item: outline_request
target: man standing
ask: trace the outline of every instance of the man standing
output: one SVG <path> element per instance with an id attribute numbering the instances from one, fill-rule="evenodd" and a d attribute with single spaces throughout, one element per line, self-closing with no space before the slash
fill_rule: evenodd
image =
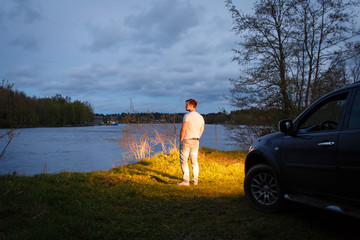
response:
<path id="1" fill-rule="evenodd" d="M 198 182 L 199 168 L 197 158 L 199 146 L 199 140 L 204 130 L 204 124 L 205 126 L 204 118 L 198 113 L 195 110 L 197 106 L 197 101 L 193 99 L 187 99 L 186 102 L 186 111 L 190 111 L 184 116 L 180 134 L 180 159 L 181 167 L 183 175 L 183 181 L 177 184 L 180 185 L 189 186 L 189 175 L 188 158 L 190 154 L 190 157 L 192 166 L 193 174 L 193 184 L 197 186 Z"/>

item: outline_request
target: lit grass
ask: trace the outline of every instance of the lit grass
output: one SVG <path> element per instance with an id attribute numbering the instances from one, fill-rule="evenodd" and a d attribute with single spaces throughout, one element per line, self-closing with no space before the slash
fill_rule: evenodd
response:
<path id="1" fill-rule="evenodd" d="M 109 171 L 96 171 L 89 173 L 72 173 L 68 172 L 52 175 L 41 174 L 33 177 L 0 176 L 0 239 L 292 239 L 357 239 L 356 227 L 360 222 L 356 219 L 293 204 L 281 213 L 273 214 L 265 214 L 257 211 L 250 207 L 243 194 L 243 161 L 246 153 L 240 151 L 224 152 L 207 149 L 202 149 L 199 155 L 200 173 L 199 185 L 187 187 L 175 185 L 182 180 L 178 152 L 167 155 L 161 154 L 134 164 L 119 167 Z"/>

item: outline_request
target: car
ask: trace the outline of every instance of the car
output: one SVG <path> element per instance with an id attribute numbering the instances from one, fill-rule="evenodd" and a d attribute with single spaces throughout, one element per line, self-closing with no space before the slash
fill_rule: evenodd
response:
<path id="1" fill-rule="evenodd" d="M 254 208 L 266 212 L 274 212 L 280 210 L 288 199 L 289 200 L 342 213 L 348 215 L 360 218 L 360 81 L 327 94 L 312 104 L 293 121 L 288 119 L 281 120 L 278 125 L 279 131 L 256 139 L 250 147 L 245 160 L 245 168 L 244 191 L 247 199 Z"/>

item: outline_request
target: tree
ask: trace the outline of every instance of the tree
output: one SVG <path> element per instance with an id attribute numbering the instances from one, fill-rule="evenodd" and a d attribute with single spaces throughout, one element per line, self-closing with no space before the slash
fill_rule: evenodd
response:
<path id="1" fill-rule="evenodd" d="M 11 84 L 7 81 L 3 80 L 0 86 L 0 127 L 4 127 L 9 128 L 11 125 L 13 109 L 14 93 L 12 90 L 13 86 L 13 84 Z M 4 131 L 0 133 L 0 139 L 7 138 L 5 141 L 3 146 L 1 146 L 0 153 L 0 160 L 3 156 L 7 148 L 11 142 L 14 136 L 15 136 L 14 129 L 4 129 Z"/>
<path id="2" fill-rule="evenodd" d="M 238 108 L 245 108 L 253 106 L 261 108 L 281 108 L 285 114 L 289 114 L 291 110 L 292 104 L 291 99 L 288 93 L 290 83 L 287 74 L 286 64 L 291 53 L 292 48 L 290 36 L 293 32 L 292 25 L 291 16 L 294 10 L 290 7 L 286 5 L 286 1 L 261 1 L 254 4 L 255 11 L 255 15 L 246 15 L 237 10 L 232 0 L 228 0 L 226 4 L 232 15 L 234 22 L 234 31 L 243 39 L 238 44 L 240 49 L 235 50 L 234 60 L 244 67 L 241 76 L 237 79 L 231 80 L 233 85 L 231 92 L 232 96 L 231 103 Z"/>
<path id="3" fill-rule="evenodd" d="M 178 127 L 175 123 L 176 116 L 174 115 L 172 119 L 173 124 L 167 124 L 168 119 L 163 119 L 160 124 L 154 124 L 154 115 L 150 113 L 144 114 L 138 114 L 130 100 L 130 109 L 131 113 L 122 114 L 122 123 L 125 123 L 120 130 L 121 132 L 121 136 L 117 138 L 111 138 L 110 141 L 117 142 L 120 148 L 126 151 L 122 155 L 124 160 L 134 160 L 139 161 L 147 157 L 151 157 L 155 150 L 155 146 L 159 145 L 164 153 L 168 153 L 174 150 L 177 150 L 178 143 L 177 142 L 177 131 Z"/>
<path id="4" fill-rule="evenodd" d="M 360 81 L 360 43 L 356 45 L 352 47 L 352 46 L 350 47 L 351 51 L 350 52 L 355 54 L 355 56 L 352 60 L 352 63 L 350 67 L 350 77 L 353 82 L 355 82 Z"/>
<path id="5" fill-rule="evenodd" d="M 327 91 L 331 91 L 338 87 L 349 83 L 349 80 L 343 78 L 333 79 L 329 79 L 323 75 L 328 75 L 329 71 L 333 71 L 335 66 L 339 64 L 345 67 L 345 63 L 349 58 L 353 58 L 355 54 L 349 54 L 346 46 L 352 45 L 359 33 L 354 21 L 355 17 L 353 10 L 359 3 L 355 1 L 331 0 L 319 0 L 317 1 L 303 0 L 291 2 L 295 12 L 294 18 L 296 23 L 295 28 L 294 42 L 300 55 L 297 55 L 297 59 L 301 59 L 300 64 L 301 81 L 295 79 L 297 84 L 300 98 L 297 105 L 301 107 L 306 107 L 322 95 L 324 94 L 324 87 L 329 86 L 333 86 L 332 88 L 328 88 Z"/>
<path id="6" fill-rule="evenodd" d="M 14 131 L 16 130 L 13 129 L 9 129 L 11 130 L 7 130 L 3 133 L 0 133 L 0 139 L 7 137 L 8 138 L 5 143 L 5 144 L 0 151 L 1 151 L 0 154 L 0 159 L 2 158 L 5 153 L 6 150 L 15 135 Z M 20 134 L 19 132 L 18 134 Z"/>
<path id="7" fill-rule="evenodd" d="M 240 36 L 239 49 L 235 49 L 234 60 L 240 64 L 242 72 L 238 79 L 232 79 L 231 104 L 241 109 L 255 107 L 262 109 L 280 109 L 282 114 L 278 117 L 292 117 L 318 98 L 323 92 L 324 86 L 330 86 L 329 75 L 337 64 L 344 63 L 349 59 L 349 55 L 344 53 L 347 45 L 353 44 L 355 37 L 360 35 L 354 24 L 354 16 L 352 9 L 360 4 L 356 1 L 330 0 L 259 0 L 254 5 L 254 15 L 242 14 L 236 7 L 232 0 L 226 0 L 226 5 L 232 15 L 235 33 Z M 347 79 L 330 78 L 336 82 L 335 86 L 348 83 Z"/>
<path id="8" fill-rule="evenodd" d="M 109 139 L 110 141 L 117 142 L 120 148 L 126 150 L 122 155 L 125 160 L 134 160 L 138 161 L 151 156 L 154 150 L 154 147 L 156 144 L 151 136 L 151 132 L 153 131 L 153 124 L 148 124 L 151 120 L 139 117 L 137 112 L 133 106 L 132 102 L 131 100 L 130 105 L 131 114 L 126 114 L 126 121 L 124 118 L 125 125 L 121 129 L 121 137 L 117 138 L 113 138 Z"/>
<path id="9" fill-rule="evenodd" d="M 3 128 L 26 127 L 43 126 L 53 126 L 78 125 L 83 125 L 92 122 L 94 114 L 91 104 L 87 102 L 81 102 L 77 100 L 75 102 L 71 102 L 71 98 L 65 96 L 65 98 L 58 94 L 51 98 L 39 98 L 26 96 L 25 93 L 13 89 L 14 84 L 11 84 L 4 80 L 0 86 L 0 127 Z"/>
<path id="10" fill-rule="evenodd" d="M 177 141 L 178 137 L 177 136 L 178 130 L 180 126 L 176 124 L 176 114 L 169 118 L 171 118 L 172 119 L 168 119 L 164 117 L 161 122 L 163 123 L 156 125 L 158 126 L 154 126 L 154 143 L 157 145 L 161 145 L 162 152 L 166 154 L 167 154 L 173 151 L 177 151 L 177 150 L 179 146 L 179 142 Z"/>

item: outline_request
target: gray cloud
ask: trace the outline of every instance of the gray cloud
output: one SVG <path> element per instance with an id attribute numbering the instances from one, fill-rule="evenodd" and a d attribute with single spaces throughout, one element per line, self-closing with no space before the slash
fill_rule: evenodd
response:
<path id="1" fill-rule="evenodd" d="M 26 88 L 37 86 L 41 86 L 41 80 L 40 82 L 42 68 L 38 65 L 23 65 L 9 71 L 5 74 L 6 80 L 7 78 L 10 82 L 14 81 L 16 87 L 20 86 Z"/>
<path id="2" fill-rule="evenodd" d="M 184 63 L 180 65 L 170 66 L 168 70 L 169 71 L 181 74 L 190 73 L 192 73 L 194 70 L 193 66 L 191 64 L 187 63 Z"/>
<path id="3" fill-rule="evenodd" d="M 106 50 L 110 50 L 111 51 L 116 50 L 121 46 L 121 42 L 126 39 L 124 35 L 121 31 L 122 28 L 120 24 L 112 23 L 110 25 L 104 26 L 87 26 L 90 30 L 92 38 L 92 41 L 89 46 L 85 47 L 90 51 L 95 52 Z"/>
<path id="4" fill-rule="evenodd" d="M 95 63 L 87 65 L 80 67 L 72 68 L 64 71 L 64 78 L 60 81 L 53 80 L 49 81 L 49 80 L 42 84 L 41 89 L 44 92 L 51 92 L 54 94 L 60 90 L 68 95 L 73 96 L 82 95 L 91 96 L 95 94 L 104 94 L 113 92 L 118 89 L 119 81 L 119 70 L 117 66 L 108 65 L 103 63 Z"/>
<path id="5" fill-rule="evenodd" d="M 87 24 L 91 35 L 91 42 L 86 48 L 92 52 L 96 52 L 104 50 L 108 50 L 112 51 L 117 50 L 127 44 L 131 44 L 134 52 L 144 54 L 151 53 L 156 53 L 163 48 L 168 48 L 180 40 L 183 35 L 190 29 L 196 26 L 199 22 L 201 12 L 187 2 L 175 0 L 171 1 L 163 0 L 139 12 L 126 17 L 123 24 L 121 20 L 111 22 L 106 25 Z M 135 42 L 139 45 L 134 45 Z"/>
<path id="6" fill-rule="evenodd" d="M 33 51 L 35 50 L 39 50 L 39 43 L 37 39 L 35 37 L 31 36 L 20 36 L 22 37 L 17 37 L 17 38 L 12 40 L 9 42 L 11 45 L 18 46 L 25 50 Z"/>
<path id="7" fill-rule="evenodd" d="M 13 0 L 14 4 L 14 7 L 9 11 L 8 16 L 13 20 L 20 20 L 26 23 L 33 23 L 42 19 L 42 12 L 40 8 L 35 5 L 33 5 L 32 1 L 26 0 Z"/>
<path id="8" fill-rule="evenodd" d="M 197 25 L 199 21 L 199 12 L 190 3 L 176 0 L 171 1 L 163 0 L 154 4 L 149 8 L 127 18 L 125 22 L 128 26 L 134 30 L 134 40 L 143 44 L 148 44 L 160 48 L 168 48 L 178 41 L 182 35 L 191 28 Z"/>
<path id="9" fill-rule="evenodd" d="M 74 79 L 86 79 L 90 80 L 101 79 L 105 77 L 109 77 L 116 76 L 119 74 L 119 70 L 117 66 L 111 66 L 101 63 L 95 63 L 81 67 L 75 68 L 68 69 L 70 70 L 65 71 L 65 75 L 67 75 Z"/>

